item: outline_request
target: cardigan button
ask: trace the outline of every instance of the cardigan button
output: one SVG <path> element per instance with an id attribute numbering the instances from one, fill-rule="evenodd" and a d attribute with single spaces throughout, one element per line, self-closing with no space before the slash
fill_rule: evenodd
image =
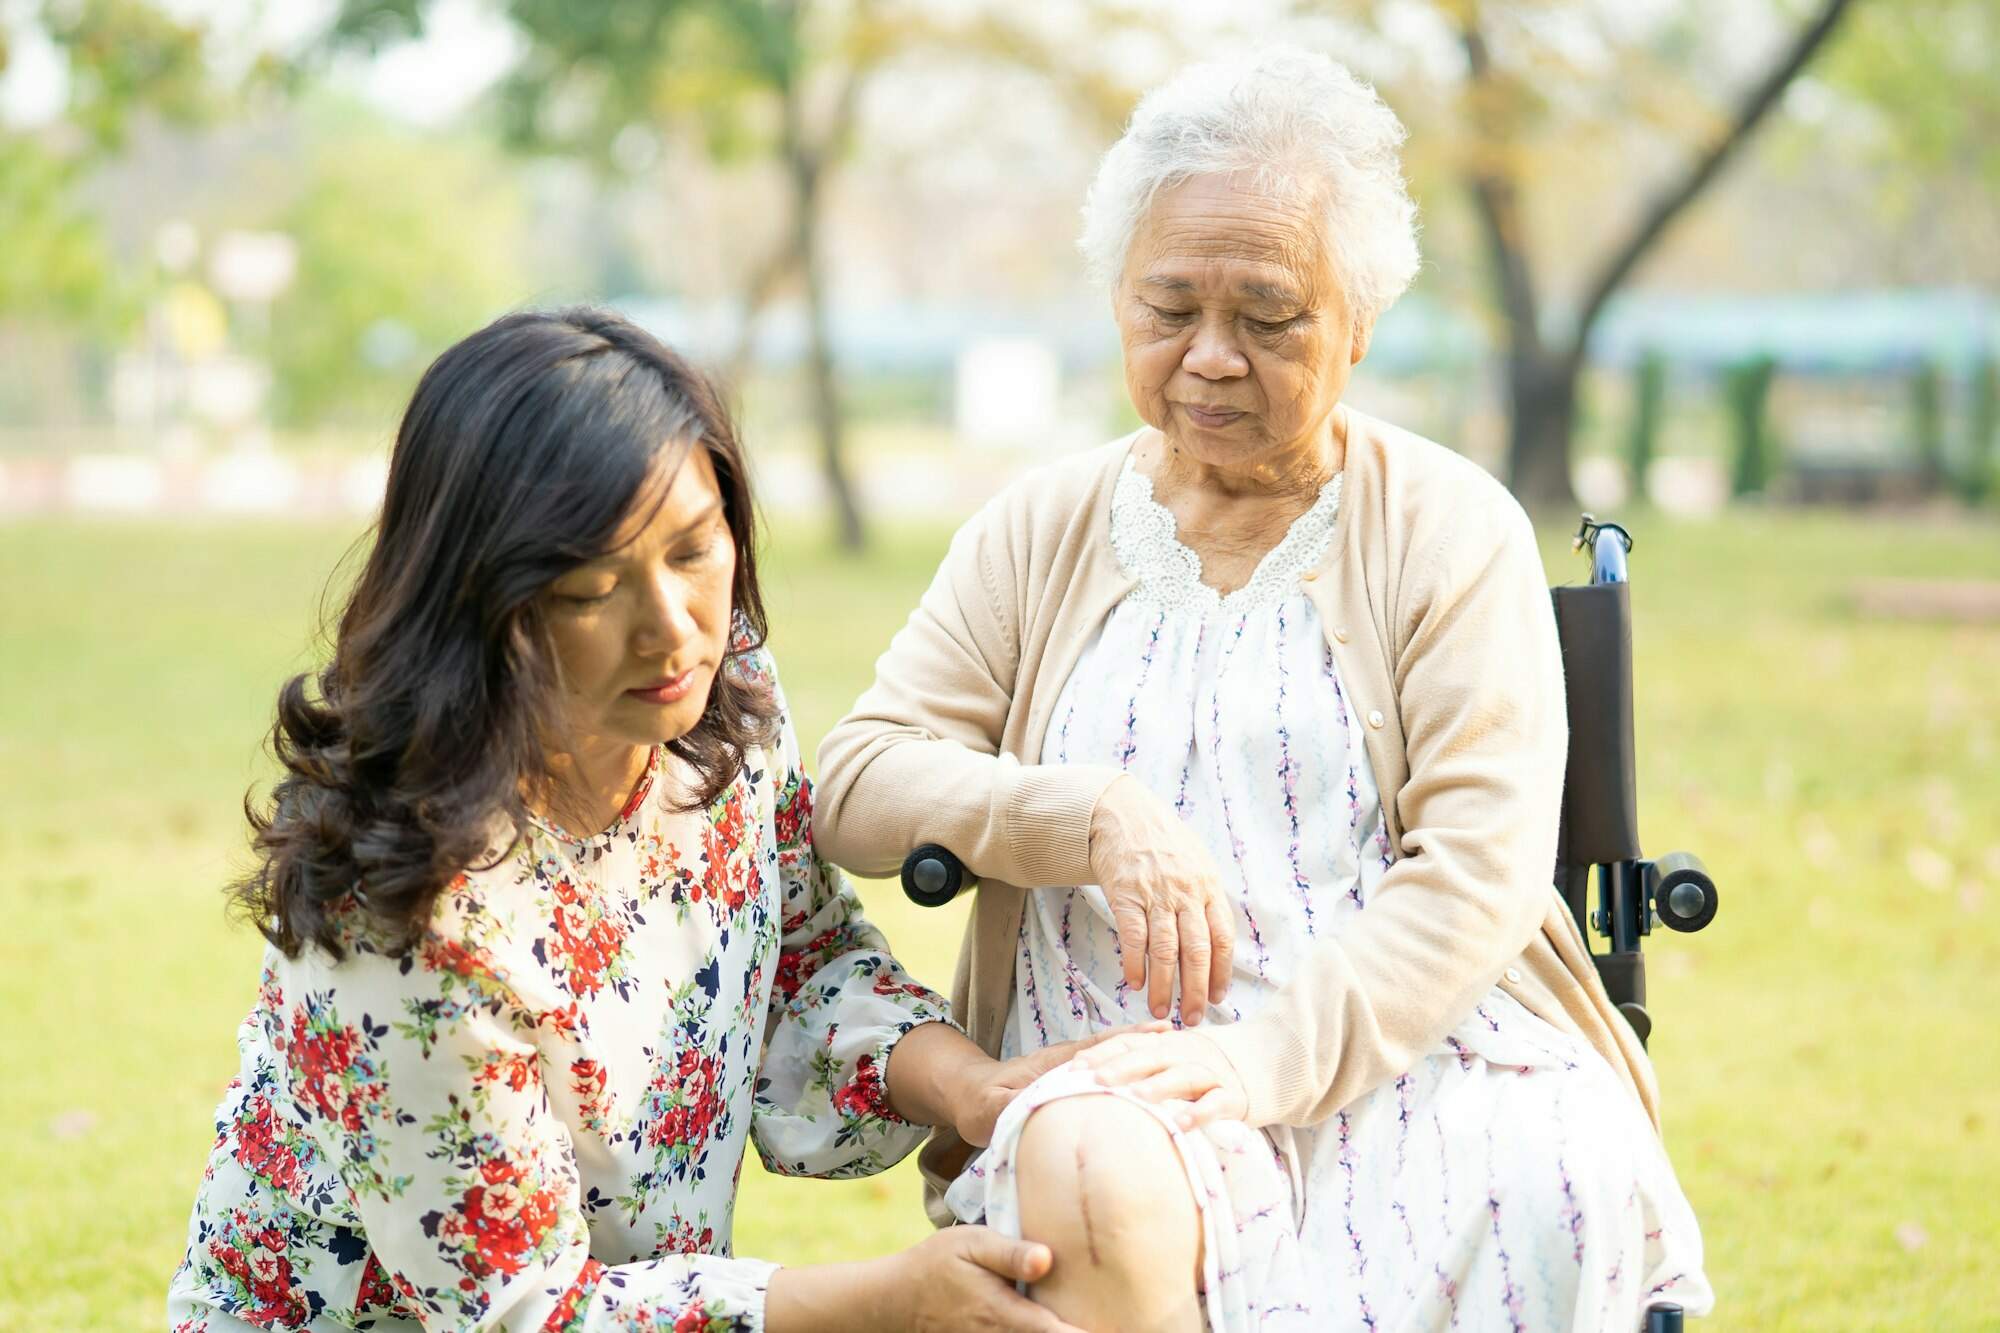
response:
<path id="1" fill-rule="evenodd" d="M 1509 983 L 1517 985 L 1521 983 L 1522 979 L 1522 975 L 1518 968 L 1510 967 L 1504 971 L 1504 977 Z"/>
<path id="2" fill-rule="evenodd" d="M 1303 581 L 1310 582 L 1315 581 L 1319 576 L 1318 571 L 1315 569 L 1304 571 L 1300 576 Z"/>
<path id="3" fill-rule="evenodd" d="M 1381 729 L 1385 723 L 1385 718 L 1381 710 L 1371 710 L 1366 717 L 1370 728 Z"/>
<path id="4" fill-rule="evenodd" d="M 1348 632 L 1345 626 L 1337 626 L 1333 631 L 1333 635 L 1336 641 L 1345 644 L 1348 640 Z"/>

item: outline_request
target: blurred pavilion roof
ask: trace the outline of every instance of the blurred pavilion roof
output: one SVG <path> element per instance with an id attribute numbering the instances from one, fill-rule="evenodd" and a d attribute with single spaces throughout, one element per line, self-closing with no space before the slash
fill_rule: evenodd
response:
<path id="1" fill-rule="evenodd" d="M 1961 374 L 1980 361 L 2000 354 L 2000 299 L 1971 289 L 1913 289 L 1769 295 L 1674 295 L 1646 291 L 1618 297 L 1608 307 L 1590 342 L 1591 359 L 1599 365 L 1630 366 L 1650 349 L 1675 366 L 1713 370 L 1761 356 L 1771 356 L 1789 373 L 1848 375 L 1908 371 L 1928 362 Z"/>
<path id="2" fill-rule="evenodd" d="M 1771 356 L 1789 373 L 1829 375 L 1895 374 L 1929 362 L 1960 375 L 1979 361 L 2000 355 L 2000 297 L 1971 289 L 1912 289 L 1780 294 L 1678 294 L 1644 291 L 1619 296 L 1608 305 L 1590 341 L 1591 361 L 1602 366 L 1626 368 L 1652 350 L 1680 369 L 1711 372 L 1756 357 Z M 1030 338 L 1050 346 L 1068 368 L 1094 366 L 1116 358 L 1118 341 L 1108 312 L 1095 302 L 1037 311 L 932 303 L 846 304 L 835 301 L 831 331 L 844 369 L 865 374 L 947 371 L 966 347 L 993 338 Z M 1368 355 L 1370 372 L 1388 376 L 1469 370 L 1480 362 L 1489 344 L 1480 322 L 1422 295 L 1407 296 L 1382 317 Z M 734 347 L 741 316 L 734 307 L 636 295 L 613 303 L 652 332 L 704 359 L 721 358 Z M 771 306 L 759 319 L 752 354 L 766 365 L 792 364 L 804 356 L 807 344 L 806 312 L 796 303 Z"/>

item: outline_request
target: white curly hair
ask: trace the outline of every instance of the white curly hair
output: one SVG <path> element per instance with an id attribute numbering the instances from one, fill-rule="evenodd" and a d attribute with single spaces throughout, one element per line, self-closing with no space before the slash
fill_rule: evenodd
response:
<path id="1" fill-rule="evenodd" d="M 1246 172 L 1255 188 L 1315 199 L 1323 207 L 1329 252 L 1356 317 L 1371 320 L 1387 309 L 1412 281 L 1420 265 L 1416 211 L 1402 175 L 1399 149 L 1407 134 L 1397 117 L 1368 84 L 1325 55 L 1278 45 L 1189 67 L 1142 98 L 1121 138 L 1106 152 L 1087 196 L 1079 245 L 1093 278 L 1109 287 L 1119 281 L 1134 236 L 1160 191 L 1201 175 Z"/>

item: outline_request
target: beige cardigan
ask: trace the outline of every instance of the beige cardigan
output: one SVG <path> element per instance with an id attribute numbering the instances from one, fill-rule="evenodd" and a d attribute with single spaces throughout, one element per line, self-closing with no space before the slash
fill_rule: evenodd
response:
<path id="1" fill-rule="evenodd" d="M 1609 1001 L 1570 913 L 1551 885 L 1566 748 L 1566 716 L 1557 635 L 1533 531 L 1517 502 L 1481 468 L 1438 445 L 1350 410 L 1342 499 L 1326 560 L 1305 577 L 1349 697 L 1365 719 L 1367 751 L 1398 860 L 1339 938 L 1319 939 L 1291 985 L 1249 1020 L 1200 1026 L 1243 1077 L 1252 1125 L 1314 1123 L 1410 1068 L 1497 983 L 1547 1021 L 1586 1038 L 1623 1077 L 1657 1125 L 1656 1085 L 1644 1051 Z M 878 663 L 876 681 L 822 743 L 814 838 L 823 855 L 864 875 L 892 874 L 913 845 L 935 841 L 953 850 L 981 880 L 951 995 L 955 1012 L 974 1040 L 995 1054 L 1013 995 L 1014 950 L 1026 892 L 1091 881 L 1087 836 L 1095 803 L 1117 768 L 1040 763 L 1044 735 L 1065 681 L 1102 622 L 1133 585 L 1117 564 L 1108 537 L 1110 494 L 1135 435 L 1033 472 L 995 498 L 960 530 L 923 600 Z M 933 1219 L 945 1221 L 936 1196 L 970 1151 L 942 1128 L 922 1153 Z"/>

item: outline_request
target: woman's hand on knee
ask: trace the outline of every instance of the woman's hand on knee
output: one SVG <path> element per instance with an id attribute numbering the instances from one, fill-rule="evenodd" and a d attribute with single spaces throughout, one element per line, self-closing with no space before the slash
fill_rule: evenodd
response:
<path id="1" fill-rule="evenodd" d="M 997 1120 L 1008 1104 L 1035 1080 L 1103 1042 L 1122 1035 L 1171 1031 L 1170 1025 L 1162 1019 L 1151 1022 L 1112 1028 L 1076 1041 L 1055 1044 L 1007 1061 L 985 1061 L 981 1067 L 962 1074 L 966 1086 L 953 1097 L 954 1128 L 965 1142 L 978 1148 L 990 1145 Z"/>
<path id="2" fill-rule="evenodd" d="M 1016 1292 L 1015 1282 L 1037 1282 L 1048 1275 L 1053 1259 L 1046 1245 L 1010 1239 L 983 1226 L 956 1226 L 940 1231 L 898 1256 L 897 1298 L 889 1308 L 885 1328 L 926 1333 L 930 1330 L 991 1330 L 1009 1333 L 1084 1333 Z"/>
<path id="3" fill-rule="evenodd" d="M 1126 983 L 1135 989 L 1145 984 L 1150 1010 L 1157 1019 L 1166 1017 L 1176 973 L 1181 980 L 1181 1016 L 1184 1023 L 1198 1024 L 1207 1005 L 1222 1000 L 1230 980 L 1235 915 L 1214 861 L 1193 831 L 1163 802 L 1136 780 L 1122 775 L 1105 788 L 1092 815 L 1089 839 L 1090 871 L 1105 893 L 1116 926 Z"/>
<path id="4" fill-rule="evenodd" d="M 1115 1035 L 1075 1059 L 1078 1067 L 1090 1070 L 1106 1087 L 1125 1087 L 1142 1098 L 1169 1108 L 1180 1128 L 1187 1130 L 1218 1119 L 1243 1118 L 1248 1110 L 1247 1093 L 1240 1076 L 1215 1043 L 1196 1033 L 1167 1031 Z"/>

